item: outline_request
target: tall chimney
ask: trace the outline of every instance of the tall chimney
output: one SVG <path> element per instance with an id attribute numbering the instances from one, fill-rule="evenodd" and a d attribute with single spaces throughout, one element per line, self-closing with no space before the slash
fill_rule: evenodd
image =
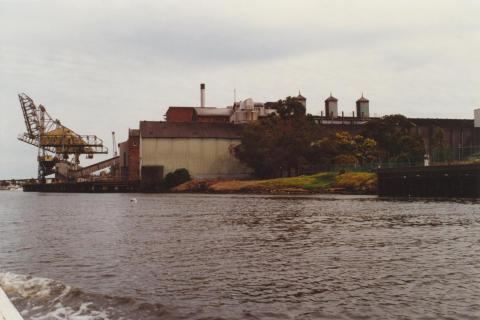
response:
<path id="1" fill-rule="evenodd" d="M 200 84 L 201 98 L 200 96 L 201 100 L 201 108 L 204 108 L 205 106 L 205 84 L 203 83 Z"/>

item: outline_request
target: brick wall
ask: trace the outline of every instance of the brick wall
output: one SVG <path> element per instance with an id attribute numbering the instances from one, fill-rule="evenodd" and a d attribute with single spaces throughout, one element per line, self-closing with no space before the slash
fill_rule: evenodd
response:
<path id="1" fill-rule="evenodd" d="M 139 146 L 140 142 L 139 135 L 135 135 L 137 136 L 129 136 L 128 145 L 128 180 L 131 181 L 135 181 L 139 180 L 139 168 L 140 164 L 139 157 Z"/>
<path id="2" fill-rule="evenodd" d="M 197 116 L 196 122 L 201 122 L 206 123 L 204 122 L 211 123 L 229 123 L 230 121 L 230 117 L 228 116 Z"/>
<path id="3" fill-rule="evenodd" d="M 167 122 L 192 122 L 194 117 L 194 110 L 193 108 L 185 107 L 171 107 L 167 110 L 166 117 Z"/>

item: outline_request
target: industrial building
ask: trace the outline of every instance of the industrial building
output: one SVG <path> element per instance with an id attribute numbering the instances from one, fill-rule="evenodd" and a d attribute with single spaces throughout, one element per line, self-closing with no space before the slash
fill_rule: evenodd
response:
<path id="1" fill-rule="evenodd" d="M 237 160 L 233 154 L 233 148 L 241 142 L 241 132 L 243 124 L 254 122 L 277 111 L 268 107 L 273 103 L 255 102 L 251 99 L 236 102 L 231 106 L 217 108 L 205 106 L 205 85 L 202 83 L 200 91 L 200 106 L 170 106 L 165 115 L 166 121 L 140 121 L 139 130 L 130 130 L 128 140 L 120 145 L 120 162 L 122 175 L 129 180 L 160 180 L 168 173 L 180 168 L 186 168 L 194 178 L 243 178 L 251 175 L 251 170 Z M 410 120 L 414 125 L 411 129 L 423 138 L 427 152 L 432 153 L 432 141 L 437 130 L 442 129 L 444 142 L 447 147 L 463 149 L 480 145 L 480 128 L 474 126 L 474 120 L 452 119 L 423 119 L 411 118 Z M 370 115 L 370 101 L 363 94 L 355 103 L 352 113 L 348 115 L 339 112 L 339 100 L 331 94 L 325 101 L 325 108 L 320 115 L 314 117 L 317 123 L 333 131 L 347 131 L 353 133 L 360 133 L 367 122 L 372 119 Z M 306 107 L 306 98 L 299 93 L 295 98 Z M 476 111 L 478 121 L 480 125 L 480 111 Z"/>
<path id="2" fill-rule="evenodd" d="M 188 121 L 184 122 L 146 121 L 140 121 L 138 130 L 129 130 L 128 140 L 119 144 L 120 155 L 120 171 L 123 179 L 133 182 L 140 180 L 147 184 L 152 184 L 162 179 L 168 173 L 180 168 L 186 168 L 193 178 L 228 178 L 232 179 L 245 178 L 251 176 L 251 170 L 234 157 L 233 150 L 241 141 L 242 126 L 229 123 L 213 122 L 200 122 Z"/>
<path id="3" fill-rule="evenodd" d="M 410 131 L 421 136 L 424 142 L 427 154 L 431 155 L 433 151 L 432 145 L 436 134 L 441 131 L 443 138 L 443 143 L 446 148 L 458 150 L 459 153 L 466 152 L 480 152 L 480 135 L 480 109 L 474 110 L 474 119 L 449 119 L 427 118 L 407 118 L 413 125 Z M 363 126 L 370 120 L 376 118 L 370 116 L 370 101 L 366 98 L 362 95 L 356 102 L 356 108 L 351 115 L 339 114 L 338 109 L 338 99 L 331 95 L 325 101 L 325 107 L 320 116 L 315 116 L 316 121 L 320 124 L 328 127 L 333 131 L 347 131 L 353 133 L 359 133 L 363 130 Z"/>
<path id="4" fill-rule="evenodd" d="M 139 179 L 148 184 L 161 179 L 168 173 L 180 168 L 186 168 L 194 178 L 246 178 L 251 176 L 252 170 L 236 159 L 233 153 L 234 147 L 241 143 L 242 128 L 244 124 L 256 121 L 271 114 L 276 113 L 275 109 L 268 108 L 268 103 L 255 102 L 251 99 L 247 99 L 222 108 L 210 107 L 205 107 L 205 84 L 200 85 L 200 107 L 182 106 L 170 106 L 165 114 L 166 121 L 140 121 L 139 130 L 130 130 L 128 140 L 119 145 L 120 153 L 120 171 L 125 179 L 133 181 Z M 296 99 L 306 107 L 306 98 L 299 93 Z"/>
<path id="5" fill-rule="evenodd" d="M 128 140 L 124 142 L 119 144 L 119 153 L 120 175 L 130 181 L 134 182 L 140 180 L 140 139 L 140 133 L 139 129 L 129 129 L 128 134 Z"/>
<path id="6" fill-rule="evenodd" d="M 190 122 L 180 123 L 176 122 L 140 121 L 140 175 L 143 180 L 147 171 L 151 175 L 147 179 L 154 177 L 161 179 L 166 174 L 180 168 L 186 168 L 194 178 L 244 178 L 250 176 L 251 170 L 234 157 L 233 148 L 240 143 L 242 127 L 227 123 L 200 123 Z"/>
<path id="7" fill-rule="evenodd" d="M 187 169 L 193 178 L 245 178 L 251 176 L 252 170 L 235 158 L 233 150 L 241 141 L 243 126 L 276 113 L 273 102 L 260 103 L 249 99 L 234 102 L 231 106 L 221 107 L 206 107 L 205 102 L 205 85 L 202 83 L 200 93 L 200 106 L 172 106 L 168 108 L 164 121 L 140 121 L 138 128 L 129 130 L 127 141 L 120 143 L 118 156 L 115 151 L 113 157 L 86 167 L 79 166 L 79 155 L 86 155 L 89 159 L 95 154 L 104 154 L 108 152 L 100 139 L 93 135 L 79 135 L 50 116 L 42 105 L 36 106 L 31 98 L 23 94 L 19 95 L 27 131 L 18 138 L 38 148 L 39 182 L 46 182 L 46 175 L 55 174 L 56 182 L 85 183 L 98 179 L 91 175 L 101 169 L 111 168 L 111 173 L 108 179 L 104 177 L 99 179 L 104 184 L 82 186 L 81 190 L 102 190 L 110 188 L 133 191 L 141 184 L 155 184 L 164 178 L 166 174 L 181 168 Z M 442 132 L 443 142 L 446 147 L 458 151 L 458 159 L 473 152 L 480 152 L 480 108 L 474 111 L 474 119 L 433 119 L 409 118 L 413 125 L 410 130 L 420 135 L 424 141 L 427 152 L 430 156 L 433 151 L 432 145 L 438 131 Z M 339 100 L 331 94 L 325 101 L 325 107 L 319 116 L 314 116 L 316 123 L 333 132 L 346 131 L 353 133 L 360 133 L 368 122 L 374 118 L 370 116 L 370 101 L 362 94 L 355 104 L 350 115 L 339 111 Z M 307 99 L 300 93 L 293 98 L 306 107 Z M 78 190 L 79 187 L 68 186 L 68 190 Z M 107 179 L 118 182 L 107 185 Z"/>

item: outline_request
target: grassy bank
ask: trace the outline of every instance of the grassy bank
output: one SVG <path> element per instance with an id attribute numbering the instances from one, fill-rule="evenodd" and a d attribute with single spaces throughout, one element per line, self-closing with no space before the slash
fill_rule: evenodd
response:
<path id="1" fill-rule="evenodd" d="M 178 186 L 171 191 L 176 192 L 199 192 L 222 193 L 253 193 L 264 194 L 313 193 L 339 193 L 362 194 L 372 194 L 376 192 L 377 182 L 377 178 L 375 173 L 365 172 L 348 172 L 344 173 L 330 172 L 322 172 L 313 175 L 293 177 L 262 180 L 193 180 Z"/>

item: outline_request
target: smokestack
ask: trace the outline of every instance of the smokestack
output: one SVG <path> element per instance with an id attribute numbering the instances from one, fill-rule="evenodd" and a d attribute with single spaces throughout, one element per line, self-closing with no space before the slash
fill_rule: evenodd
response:
<path id="1" fill-rule="evenodd" d="M 200 96 L 201 100 L 201 108 L 204 108 L 205 106 L 205 84 L 203 83 L 200 84 L 201 98 Z"/>

